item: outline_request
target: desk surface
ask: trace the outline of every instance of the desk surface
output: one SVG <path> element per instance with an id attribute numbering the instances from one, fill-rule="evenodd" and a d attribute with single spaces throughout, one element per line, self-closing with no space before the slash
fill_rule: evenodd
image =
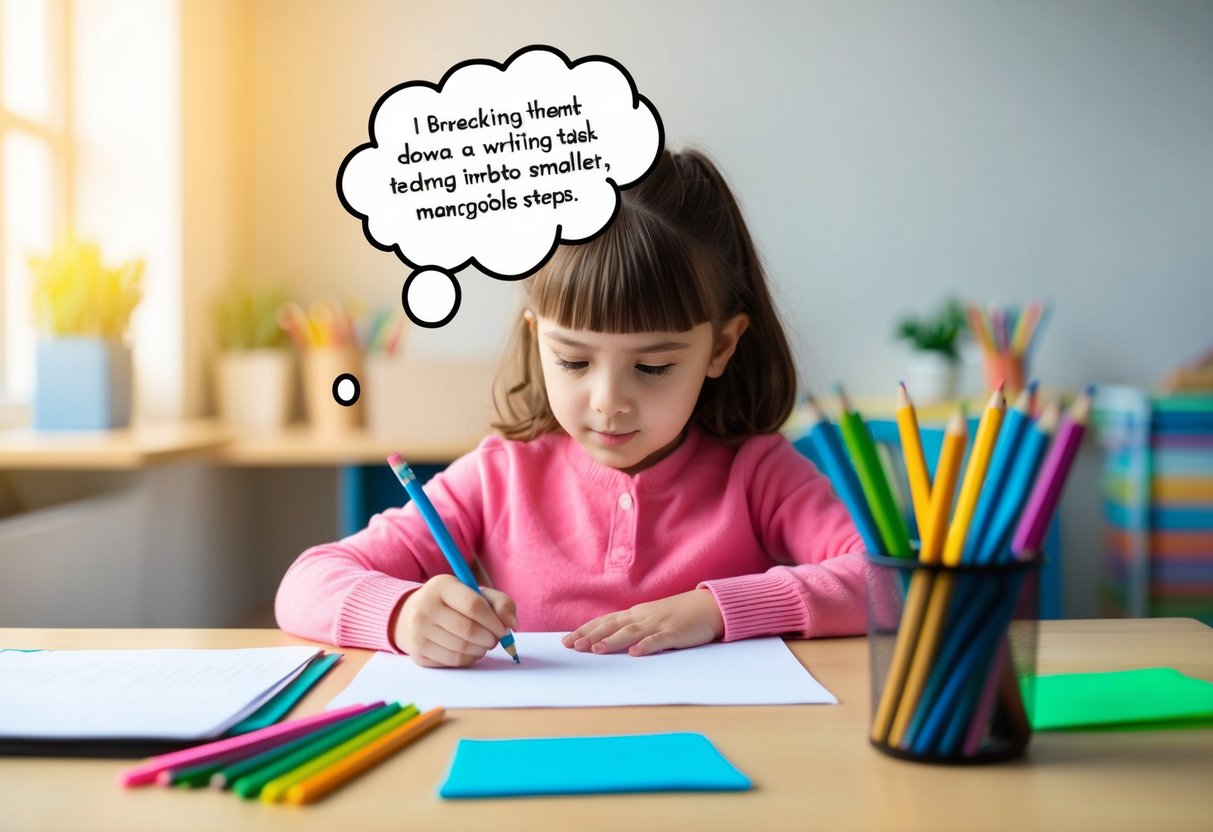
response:
<path id="1" fill-rule="evenodd" d="M 796 655 L 841 702 L 839 706 L 671 707 L 452 711 L 445 725 L 321 803 L 308 807 L 263 806 L 210 790 L 120 789 L 114 779 L 131 761 L 0 758 L 0 802 L 5 829 L 77 829 L 97 825 L 124 830 L 285 828 L 323 831 L 383 828 L 521 830 L 726 829 L 1049 829 L 1208 829 L 1208 780 L 1213 752 L 1213 729 L 1039 734 L 1023 760 L 985 767 L 945 767 L 894 761 L 867 743 L 869 703 L 866 638 L 788 642 Z M 702 731 L 755 783 L 746 793 L 667 794 L 444 802 L 435 795 L 458 738 L 627 733 L 673 730 Z M 1188 619 L 1042 622 L 1038 665 L 1041 673 L 1112 670 L 1165 665 L 1213 682 L 1213 630 Z M 213 648 L 307 643 L 274 630 L 9 630 L 0 630 L 2 646 L 70 649 L 170 647 Z M 345 660 L 307 697 L 294 716 L 315 712 L 344 687 L 370 654 L 348 649 Z"/>

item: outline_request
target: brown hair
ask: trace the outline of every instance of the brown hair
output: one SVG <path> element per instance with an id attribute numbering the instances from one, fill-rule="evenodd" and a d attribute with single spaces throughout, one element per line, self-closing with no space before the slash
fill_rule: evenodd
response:
<path id="1" fill-rule="evenodd" d="M 562 245 L 536 274 L 525 280 L 526 308 L 567 328 L 613 333 L 682 332 L 709 321 L 716 330 L 732 315 L 746 313 L 751 321 L 720 379 L 706 378 L 691 419 L 705 433 L 728 442 L 779 429 L 789 416 L 796 396 L 796 372 L 786 337 L 769 293 L 764 273 L 734 197 L 717 168 L 703 155 L 694 151 L 672 154 L 666 150 L 648 178 L 622 194 L 618 215 L 604 233 L 585 244 Z M 560 428 L 548 404 L 535 334 L 520 314 L 494 384 L 494 398 L 499 420 L 493 425 L 508 439 L 527 440 Z"/>

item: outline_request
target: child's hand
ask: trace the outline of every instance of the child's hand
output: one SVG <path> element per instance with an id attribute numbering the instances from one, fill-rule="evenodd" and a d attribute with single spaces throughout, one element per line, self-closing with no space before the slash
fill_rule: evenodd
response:
<path id="1" fill-rule="evenodd" d="M 419 665 L 426 667 L 468 667 L 498 644 L 500 638 L 517 624 L 514 600 L 504 593 L 484 586 L 480 594 L 467 587 L 451 574 L 436 575 L 405 598 L 392 627 L 393 642 Z"/>
<path id="2" fill-rule="evenodd" d="M 698 589 L 656 601 L 639 604 L 627 610 L 608 614 L 590 621 L 561 639 L 564 645 L 582 652 L 609 653 L 625 649 L 633 656 L 647 655 L 668 649 L 698 646 L 719 639 L 724 633 L 723 618 L 713 595 L 707 589 Z"/>

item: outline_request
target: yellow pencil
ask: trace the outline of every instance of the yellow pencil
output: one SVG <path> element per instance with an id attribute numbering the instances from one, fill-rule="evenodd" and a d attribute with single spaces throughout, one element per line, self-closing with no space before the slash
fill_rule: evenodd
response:
<path id="1" fill-rule="evenodd" d="M 368 770 L 401 748 L 441 723 L 445 713 L 444 708 L 436 707 L 425 712 L 323 770 L 291 786 L 285 794 L 284 801 L 296 805 L 310 803 Z"/>
<path id="2" fill-rule="evenodd" d="M 416 706 L 409 705 L 394 715 L 376 724 L 356 736 L 265 784 L 260 791 L 259 798 L 262 803 L 272 803 L 279 802 L 290 788 L 392 731 L 398 727 L 417 717 L 418 713 Z"/>
<path id="3" fill-rule="evenodd" d="M 890 678 L 897 674 L 905 677 L 904 685 L 896 702 L 896 709 L 888 739 L 888 745 L 900 746 L 926 681 L 942 633 L 944 617 L 952 593 L 953 575 L 941 572 L 934 581 L 929 570 L 919 570 L 914 575 L 899 629 L 899 643 L 904 629 L 907 640 L 905 646 L 895 645 L 895 657 L 901 647 L 902 664 L 909 663 L 908 669 L 891 667 Z M 920 552 L 920 562 L 927 564 L 940 563 L 952 501 L 967 440 L 967 422 L 963 404 L 953 414 L 947 425 L 931 491 L 930 506 Z"/>
<path id="4" fill-rule="evenodd" d="M 922 532 L 922 542 L 919 559 L 925 563 L 940 563 L 946 532 L 958 475 L 967 442 L 967 421 L 962 405 L 952 416 L 947 424 L 929 502 L 930 509 L 925 528 Z"/>
<path id="5" fill-rule="evenodd" d="M 1006 411 L 1006 401 L 1001 382 L 992 395 L 986 409 L 982 415 L 956 504 L 955 513 L 948 527 L 943 554 L 943 564 L 956 567 L 961 564 L 966 537 L 976 506 L 978 496 L 985 481 L 991 456 Z"/>
<path id="6" fill-rule="evenodd" d="M 899 386 L 897 397 L 896 418 L 900 435 L 920 544 L 923 538 L 929 512 L 931 482 L 926 463 L 915 409 L 910 399 L 904 381 Z"/>
<path id="7" fill-rule="evenodd" d="M 887 677 L 883 686 L 871 729 L 871 739 L 876 742 L 885 743 L 911 663 L 925 609 L 931 595 L 932 575 L 930 570 L 918 569 L 912 576 L 901 618 Z"/>

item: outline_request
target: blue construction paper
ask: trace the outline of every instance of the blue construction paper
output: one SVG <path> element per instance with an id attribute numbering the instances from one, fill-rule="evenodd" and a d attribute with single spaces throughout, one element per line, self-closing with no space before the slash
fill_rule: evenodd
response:
<path id="1" fill-rule="evenodd" d="M 703 734 L 685 733 L 489 740 L 459 739 L 447 778 L 438 788 L 441 798 L 463 798 L 671 791 L 704 791 L 749 790 L 752 782 L 729 762 Z"/>

